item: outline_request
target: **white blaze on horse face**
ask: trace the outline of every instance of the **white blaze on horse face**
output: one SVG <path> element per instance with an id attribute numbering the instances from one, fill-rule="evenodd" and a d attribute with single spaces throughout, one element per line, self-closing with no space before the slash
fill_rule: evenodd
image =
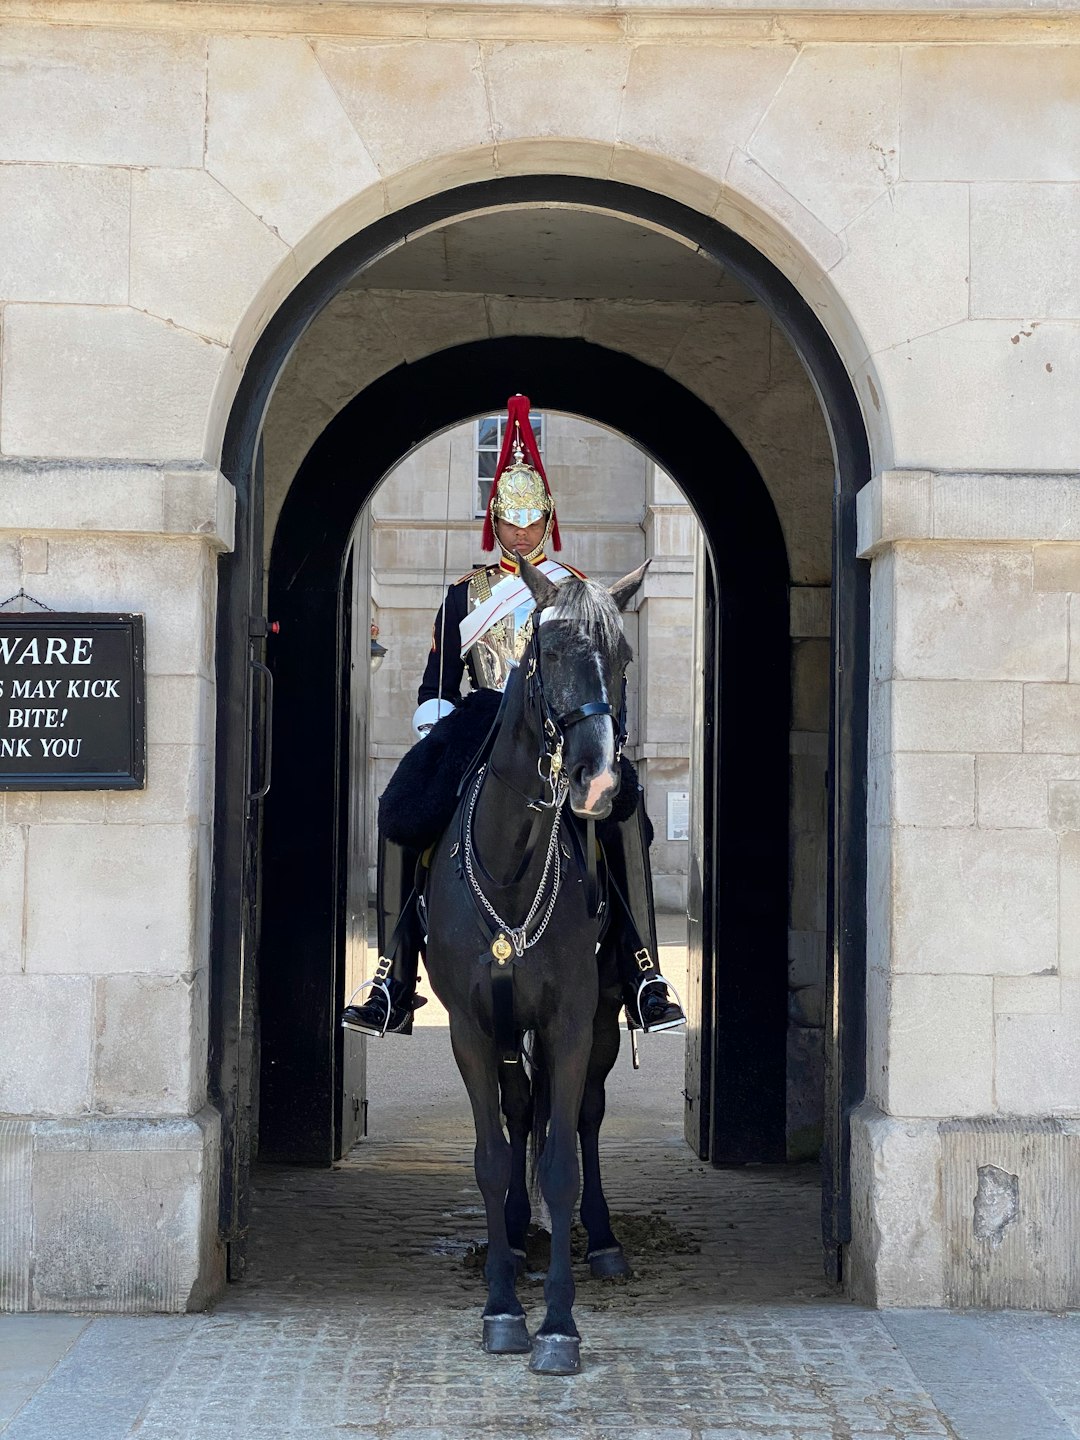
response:
<path id="1" fill-rule="evenodd" d="M 587 814 L 600 809 L 616 786 L 614 729 L 608 716 L 598 716 L 595 721 L 600 727 L 601 751 L 598 761 L 598 768 L 588 786 L 582 808 Z M 607 703 L 608 699 L 601 660 L 598 654 L 595 659 L 598 674 L 600 694 L 599 698 L 602 703 Z"/>

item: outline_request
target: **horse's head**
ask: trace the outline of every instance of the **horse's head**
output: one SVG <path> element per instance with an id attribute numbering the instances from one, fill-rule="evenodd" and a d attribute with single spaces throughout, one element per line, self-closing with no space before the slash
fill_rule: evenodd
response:
<path id="1" fill-rule="evenodd" d="M 519 569 L 536 602 L 534 622 L 537 657 L 546 716 L 563 736 L 562 771 L 568 782 L 570 806 L 578 816 L 603 820 L 610 812 L 620 784 L 619 749 L 625 674 L 633 653 L 623 634 L 620 614 L 642 583 L 648 561 L 608 589 L 593 582 L 572 578 L 557 585 L 522 558 Z"/>

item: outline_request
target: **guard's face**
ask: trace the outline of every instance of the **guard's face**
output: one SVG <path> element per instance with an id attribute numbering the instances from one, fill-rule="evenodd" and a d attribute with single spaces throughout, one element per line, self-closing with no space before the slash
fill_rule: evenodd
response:
<path id="1" fill-rule="evenodd" d="M 543 542 L 546 525 L 546 516 L 527 525 L 522 526 L 501 518 L 495 520 L 495 528 L 498 539 L 504 548 L 511 553 L 528 555 Z"/>

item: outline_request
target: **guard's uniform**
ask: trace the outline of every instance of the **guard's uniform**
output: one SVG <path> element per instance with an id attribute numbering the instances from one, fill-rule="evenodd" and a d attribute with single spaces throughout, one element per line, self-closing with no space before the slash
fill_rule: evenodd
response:
<path id="1" fill-rule="evenodd" d="M 504 689 L 510 674 L 524 652 L 532 636 L 533 596 L 519 579 L 518 563 L 505 557 L 494 565 L 478 567 L 450 586 L 433 626 L 432 646 L 417 697 L 419 703 L 441 698 L 456 703 L 461 697 L 461 685 L 467 670 L 470 689 Z M 569 577 L 586 578 L 581 572 L 564 563 L 549 560 L 541 554 L 531 562 L 557 584 Z M 512 587 L 500 603 L 500 585 Z M 471 629 L 467 622 L 472 616 L 477 618 Z"/>

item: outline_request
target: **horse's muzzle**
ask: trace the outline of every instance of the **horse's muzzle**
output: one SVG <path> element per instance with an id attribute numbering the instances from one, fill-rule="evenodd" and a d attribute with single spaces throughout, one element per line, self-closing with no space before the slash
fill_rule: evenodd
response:
<path id="1" fill-rule="evenodd" d="M 569 798 L 572 812 L 583 819 L 603 820 L 609 815 L 620 787 L 621 777 L 619 769 L 605 767 L 590 775 L 585 774 L 585 766 L 580 766 L 571 774 Z"/>

